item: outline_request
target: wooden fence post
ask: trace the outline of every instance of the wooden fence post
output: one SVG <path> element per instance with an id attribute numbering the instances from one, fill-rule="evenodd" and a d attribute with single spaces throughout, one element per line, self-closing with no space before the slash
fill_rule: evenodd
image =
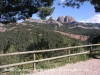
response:
<path id="1" fill-rule="evenodd" d="M 33 63 L 33 69 L 35 73 L 36 70 L 36 63 Z M 34 52 L 33 56 L 34 62 L 35 60 L 35 54 Z"/>
<path id="2" fill-rule="evenodd" d="M 91 43 L 90 50 L 90 57 L 92 57 L 92 45 Z"/>
<path id="3" fill-rule="evenodd" d="M 70 64 L 70 56 L 68 57 L 68 61 Z M 69 48 L 68 53 L 70 55 L 70 50 Z"/>

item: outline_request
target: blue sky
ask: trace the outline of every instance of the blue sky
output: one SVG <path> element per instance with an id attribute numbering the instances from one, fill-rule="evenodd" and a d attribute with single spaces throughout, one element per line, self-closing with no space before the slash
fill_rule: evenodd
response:
<path id="1" fill-rule="evenodd" d="M 57 0 L 55 1 L 53 7 L 54 5 L 55 9 L 52 15 L 50 15 L 57 19 L 59 16 L 69 16 L 67 15 L 73 16 L 76 20 L 77 21 L 85 20 L 88 19 L 97 14 L 98 14 L 100 13 L 95 13 L 95 11 L 93 5 L 92 6 L 89 2 L 85 2 L 79 9 L 70 7 L 67 7 L 63 8 L 63 7 L 58 5 L 58 2 L 62 3 L 61 2 L 61 0 Z M 35 15 L 34 14 L 32 18 L 36 19 L 40 19 Z"/>

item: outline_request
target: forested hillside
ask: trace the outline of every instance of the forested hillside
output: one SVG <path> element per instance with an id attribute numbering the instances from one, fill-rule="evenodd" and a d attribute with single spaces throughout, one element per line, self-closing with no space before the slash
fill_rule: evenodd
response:
<path id="1" fill-rule="evenodd" d="M 46 49 L 55 48 L 62 47 L 73 46 L 74 42 L 75 44 L 76 45 L 80 45 L 77 43 L 79 43 L 83 44 L 84 43 L 78 40 L 72 39 L 66 36 L 59 34 L 61 33 L 54 32 L 54 30 L 61 31 L 69 33 L 77 34 L 82 35 L 92 36 L 96 36 L 100 34 L 99 30 L 93 29 L 87 29 L 77 28 L 69 29 L 68 27 L 74 24 L 68 23 L 64 24 L 63 26 L 59 26 L 56 24 L 41 24 L 33 22 L 24 22 L 26 23 L 13 24 L 15 23 L 11 24 L 9 24 L 2 26 L 7 29 L 6 30 L 5 32 L 0 32 L 0 52 L 2 53 L 6 53 L 10 47 L 11 46 L 13 46 L 15 49 L 15 51 L 22 51 L 33 50 Z"/>
<path id="2" fill-rule="evenodd" d="M 93 36 L 95 36 L 95 32 L 94 30 L 88 31 L 90 30 L 80 29 L 81 30 L 73 29 L 69 29 L 67 25 L 60 26 L 56 24 L 42 24 L 30 22 L 25 22 L 23 23 L 17 23 L 7 24 L 3 26 L 1 26 L 1 29 L 5 29 L 6 30 L 2 32 L 1 30 L 0 35 L 0 54 L 5 53 L 9 53 L 18 52 L 39 50 L 50 49 L 66 47 L 72 46 L 76 46 L 85 44 L 89 44 L 91 42 L 86 41 L 82 41 L 70 38 L 58 32 L 54 32 L 57 31 L 58 31 L 76 34 L 84 35 L 84 33 L 88 33 L 90 33 L 86 35 L 90 36 L 93 32 Z M 33 60 L 33 55 L 31 54 L 27 54 L 25 55 L 19 55 L 4 57 L 0 57 L 0 65 L 9 64 L 13 63 L 29 61 Z M 37 68 L 47 68 L 54 67 L 54 65 L 58 66 L 66 64 L 67 61 L 64 60 L 67 58 L 62 58 L 64 59 L 60 59 L 54 60 L 50 62 L 45 62 L 37 63 Z M 36 60 L 58 56 L 64 55 L 68 53 L 66 50 L 62 51 L 47 52 L 36 54 Z M 77 61 L 89 59 L 87 55 L 80 55 L 82 56 L 78 56 L 72 57 L 73 61 L 72 59 L 71 62 L 75 62 Z M 71 52 L 71 53 L 75 52 L 77 52 L 75 53 L 84 51 L 84 48 L 80 48 L 76 49 L 72 49 Z M 28 65 L 21 66 L 19 67 L 15 67 L 16 69 L 21 68 L 27 68 L 32 67 L 32 64 L 28 64 Z M 52 63 L 52 65 L 48 65 L 48 63 Z M 97 29 L 97 34 L 99 34 L 98 30 Z M 82 31 L 83 33 L 81 33 Z M 58 63 L 55 63 L 56 62 Z"/>

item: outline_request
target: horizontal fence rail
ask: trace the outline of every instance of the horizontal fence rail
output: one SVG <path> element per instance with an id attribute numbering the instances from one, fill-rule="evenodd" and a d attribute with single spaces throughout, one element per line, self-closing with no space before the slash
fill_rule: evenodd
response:
<path id="1" fill-rule="evenodd" d="M 34 70 L 37 68 L 35 66 L 37 62 L 47 61 L 48 60 L 52 60 L 60 58 L 68 57 L 78 55 L 85 54 L 89 54 L 90 53 L 91 55 L 92 51 L 95 52 L 93 51 L 99 51 L 100 49 L 98 50 L 99 49 L 94 50 L 92 50 L 92 47 L 95 46 L 100 46 L 100 44 L 91 44 L 89 45 L 76 46 L 70 47 L 60 48 L 52 49 L 42 50 L 32 51 L 20 52 L 10 53 L 4 54 L 0 54 L 0 57 L 9 56 L 17 55 L 26 54 L 34 54 L 34 58 L 35 59 L 31 61 L 16 63 L 4 65 L 2 65 L 1 64 L 0 69 L 5 68 L 16 66 L 27 64 L 34 63 Z M 36 53 L 49 52 L 58 51 L 63 50 L 67 50 L 79 48 L 84 48 L 85 47 L 90 47 L 90 50 L 89 50 L 82 52 L 72 54 L 71 55 L 69 51 L 69 54 L 65 55 L 59 56 L 48 58 L 37 60 L 35 60 L 36 59 L 35 56 Z"/>
<path id="2" fill-rule="evenodd" d="M 31 53 L 31 54 L 35 53 L 39 53 L 42 52 L 40 53 L 45 52 L 58 51 L 67 49 L 71 49 L 80 48 L 93 46 L 99 46 L 100 44 L 90 44 L 92 45 L 87 45 L 77 46 L 69 47 L 61 48 L 53 49 L 41 50 L 33 51 L 21 52 L 10 53 L 4 54 L 0 54 L 0 58 L 2 56 L 7 56 L 16 55 L 27 54 Z"/>
<path id="3" fill-rule="evenodd" d="M 55 57 L 49 58 L 38 60 L 31 61 L 18 63 L 6 65 L 0 66 L 0 68 L 4 68 L 16 66 L 27 64 L 39 62 L 50 60 L 59 59 L 57 58 L 62 58 L 70 56 L 79 55 L 84 54 L 88 54 L 90 52 L 88 51 L 84 52 L 78 53 L 68 55 L 64 55 Z"/>

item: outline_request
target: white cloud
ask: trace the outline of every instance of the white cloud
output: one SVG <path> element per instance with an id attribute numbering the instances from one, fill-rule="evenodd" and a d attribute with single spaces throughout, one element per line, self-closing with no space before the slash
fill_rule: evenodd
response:
<path id="1" fill-rule="evenodd" d="M 65 3 L 67 1 L 65 0 L 61 0 L 62 3 Z"/>
<path id="2" fill-rule="evenodd" d="M 65 1 L 66 0 L 61 0 L 61 2 Z"/>
<path id="3" fill-rule="evenodd" d="M 79 22 L 92 23 L 100 23 L 100 14 L 96 14 L 98 15 L 95 15 L 92 17 L 88 19 L 80 21 Z"/>

